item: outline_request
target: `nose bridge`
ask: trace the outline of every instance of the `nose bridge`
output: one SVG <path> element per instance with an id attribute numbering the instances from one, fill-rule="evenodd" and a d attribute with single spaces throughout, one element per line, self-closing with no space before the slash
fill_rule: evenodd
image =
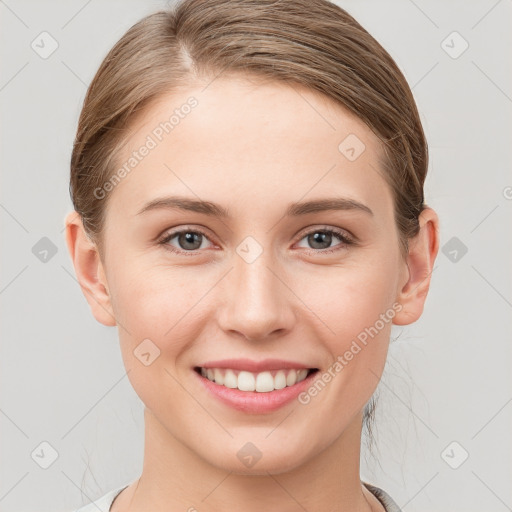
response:
<path id="1" fill-rule="evenodd" d="M 263 339 L 275 331 L 289 328 L 292 320 L 292 313 L 291 306 L 286 295 L 286 287 L 279 278 L 279 271 L 276 266 L 271 249 L 259 248 L 249 240 L 245 247 L 243 242 L 237 249 L 237 254 L 233 255 L 233 270 L 229 274 L 223 290 L 224 295 L 222 303 L 225 305 L 220 314 L 221 327 L 225 330 L 237 330 L 249 339 Z"/>

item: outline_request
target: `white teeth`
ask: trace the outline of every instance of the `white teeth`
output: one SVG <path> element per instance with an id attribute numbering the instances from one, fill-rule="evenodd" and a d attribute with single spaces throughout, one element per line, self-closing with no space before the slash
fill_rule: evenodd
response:
<path id="1" fill-rule="evenodd" d="M 286 387 L 286 375 L 284 371 L 280 370 L 279 370 L 274 378 L 274 383 L 275 389 L 281 389 L 285 387 Z"/>
<path id="2" fill-rule="evenodd" d="M 262 372 L 257 375 L 256 379 L 256 383 L 255 390 L 259 392 L 269 392 L 275 389 L 274 379 L 270 372 Z"/>
<path id="3" fill-rule="evenodd" d="M 224 377 L 220 369 L 214 369 L 214 378 L 215 382 L 221 385 L 225 384 L 224 383 Z"/>
<path id="4" fill-rule="evenodd" d="M 255 391 L 255 378 L 253 374 L 245 371 L 241 371 L 238 376 L 238 389 L 244 391 Z"/>
<path id="5" fill-rule="evenodd" d="M 305 379 L 307 375 L 308 371 L 307 369 L 302 369 L 297 371 L 297 382 L 299 382 Z"/>
<path id="6" fill-rule="evenodd" d="M 266 371 L 258 373 L 254 373 L 246 371 L 239 371 L 230 369 L 208 368 L 209 369 L 201 368 L 200 372 L 202 376 L 217 384 L 233 389 L 237 388 L 242 391 L 246 391 L 269 392 L 291 386 L 305 379 L 308 374 L 308 369 L 303 369 L 279 370 L 275 372 Z"/>
<path id="7" fill-rule="evenodd" d="M 295 370 L 291 370 L 288 374 L 286 380 L 287 386 L 291 386 L 295 384 L 297 380 L 297 374 Z"/>
<path id="8" fill-rule="evenodd" d="M 225 374 L 224 375 L 224 381 L 223 385 L 229 388 L 237 388 L 238 386 L 238 379 L 234 372 L 231 370 L 226 370 Z"/>

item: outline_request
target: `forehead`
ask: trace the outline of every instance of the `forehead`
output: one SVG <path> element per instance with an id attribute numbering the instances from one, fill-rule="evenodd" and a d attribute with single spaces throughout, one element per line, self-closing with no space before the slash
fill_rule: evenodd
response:
<path id="1" fill-rule="evenodd" d="M 275 82 L 258 83 L 237 77 L 220 77 L 210 82 L 204 82 L 160 97 L 131 126 L 129 139 L 118 156 L 116 169 L 124 168 L 128 171 L 113 190 L 110 201 L 127 214 L 137 211 L 149 200 L 166 195 L 187 195 L 229 205 L 231 212 L 240 207 L 269 211 L 272 207 L 314 197 L 339 195 L 372 204 L 372 210 L 383 213 L 392 209 L 391 194 L 383 177 L 379 161 L 381 150 L 378 139 L 364 123 L 341 105 L 319 93 L 300 86 Z"/>

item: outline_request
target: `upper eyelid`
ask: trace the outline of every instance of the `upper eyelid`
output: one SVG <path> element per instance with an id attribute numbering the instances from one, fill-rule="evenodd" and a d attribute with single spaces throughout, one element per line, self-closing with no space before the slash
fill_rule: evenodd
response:
<path id="1" fill-rule="evenodd" d="M 157 241 L 162 241 L 166 239 L 171 238 L 179 234 L 186 232 L 190 232 L 199 233 L 211 240 L 212 236 L 207 233 L 207 229 L 202 227 L 198 228 L 194 227 L 186 227 L 180 228 L 175 230 L 174 231 L 172 227 L 170 230 L 166 230 L 163 234 L 157 237 Z"/>
<path id="2" fill-rule="evenodd" d="M 356 237 L 346 229 L 332 226 L 323 225 L 319 225 L 308 228 L 304 228 L 295 243 L 298 242 L 311 233 L 323 231 L 331 231 L 341 239 L 344 237 L 355 243 Z M 166 231 L 162 236 L 158 237 L 158 241 L 162 242 L 173 238 L 177 235 L 186 232 L 196 232 L 206 237 L 210 242 L 215 243 L 211 238 L 206 229 L 202 227 L 198 228 L 185 226 L 184 228 L 180 228 L 175 230 Z M 341 240 L 344 244 L 345 241 Z"/>
<path id="3" fill-rule="evenodd" d="M 355 236 L 353 235 L 346 229 L 338 227 L 325 225 L 320 225 L 316 227 L 306 228 L 303 229 L 301 238 L 311 233 L 323 231 L 331 231 L 341 236 L 345 236 L 351 239 L 355 239 Z"/>

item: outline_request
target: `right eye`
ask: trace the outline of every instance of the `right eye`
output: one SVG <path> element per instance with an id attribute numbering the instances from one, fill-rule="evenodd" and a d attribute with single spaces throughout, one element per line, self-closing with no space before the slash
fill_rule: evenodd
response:
<path id="1" fill-rule="evenodd" d="M 195 251 L 204 248 L 203 243 L 205 239 L 209 240 L 206 234 L 201 231 L 194 229 L 182 229 L 166 234 L 158 243 L 162 245 L 167 249 L 177 253 L 190 255 L 194 255 Z M 175 237 L 178 247 L 170 243 Z"/>

